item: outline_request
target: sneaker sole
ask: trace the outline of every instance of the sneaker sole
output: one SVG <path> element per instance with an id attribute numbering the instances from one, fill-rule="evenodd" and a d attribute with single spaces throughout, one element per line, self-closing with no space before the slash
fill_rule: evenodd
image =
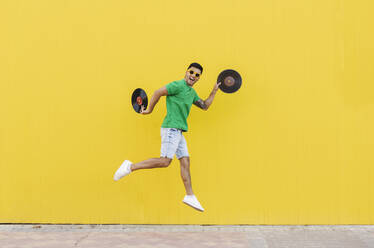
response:
<path id="1" fill-rule="evenodd" d="M 199 212 L 204 212 L 204 210 L 202 210 L 193 206 L 194 205 L 191 205 L 183 201 L 182 202 L 188 206 L 189 206 L 195 209 L 196 210 L 201 211 Z"/>
<path id="2" fill-rule="evenodd" d="M 130 174 L 129 172 L 128 174 L 121 176 L 115 177 L 114 175 L 113 179 L 114 181 L 118 181 L 126 176 Z"/>
<path id="3" fill-rule="evenodd" d="M 122 176 L 117 176 L 118 179 L 116 179 L 116 176 L 118 172 L 127 160 L 125 160 L 117 170 L 114 175 L 113 178 L 114 181 L 117 181 L 130 174 L 131 173 L 131 169 L 130 168 L 130 172 Z M 129 161 L 130 163 L 130 167 L 132 163 Z"/>

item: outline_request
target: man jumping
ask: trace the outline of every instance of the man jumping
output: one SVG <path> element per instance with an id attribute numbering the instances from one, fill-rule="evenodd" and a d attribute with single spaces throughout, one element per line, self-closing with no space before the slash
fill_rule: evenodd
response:
<path id="1" fill-rule="evenodd" d="M 154 108 L 161 96 L 166 96 L 167 114 L 161 126 L 161 153 L 160 158 L 153 158 L 137 163 L 133 163 L 126 159 L 114 174 L 114 180 L 116 181 L 136 170 L 142 169 L 161 168 L 168 167 L 175 155 L 179 159 L 181 168 L 181 175 L 184 185 L 186 191 L 186 195 L 183 200 L 184 203 L 200 211 L 205 211 L 194 194 L 192 189 L 190 171 L 190 163 L 186 140 L 182 134 L 188 130 L 187 118 L 189 114 L 192 104 L 206 111 L 212 103 L 219 87 L 220 83 L 215 83 L 213 90 L 205 101 L 199 98 L 196 92 L 192 87 L 199 79 L 203 71 L 202 66 L 196 62 L 189 65 L 185 74 L 184 79 L 172 82 L 161 88 L 155 91 L 150 101 L 149 108 L 145 111 L 143 105 L 140 113 L 144 115 L 152 113 Z"/>

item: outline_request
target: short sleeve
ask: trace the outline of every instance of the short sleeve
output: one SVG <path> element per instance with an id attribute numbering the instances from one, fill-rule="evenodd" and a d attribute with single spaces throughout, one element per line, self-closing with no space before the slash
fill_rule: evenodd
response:
<path id="1" fill-rule="evenodd" d="M 168 95 L 174 95 L 179 93 L 181 88 L 177 81 L 174 81 L 170 83 L 165 86 L 168 92 Z"/>

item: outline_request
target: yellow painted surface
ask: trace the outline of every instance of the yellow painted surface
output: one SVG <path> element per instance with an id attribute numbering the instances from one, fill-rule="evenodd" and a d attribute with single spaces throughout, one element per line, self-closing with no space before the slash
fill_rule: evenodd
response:
<path id="1" fill-rule="evenodd" d="M 169 0 L 159 1 L 97 1 L 79 0 L 57 1 L 37 0 L 31 1 L 1 0 L 0 8 L 0 223 L 127 223 L 208 224 L 374 224 L 374 32 L 374 2 L 366 0 L 350 1 L 346 0 L 180 1 Z M 169 82 L 183 78 L 186 66 L 195 60 L 204 66 L 204 74 L 194 88 L 204 100 L 208 95 L 219 73 L 229 67 L 242 73 L 243 87 L 233 95 L 219 92 L 208 113 L 193 107 L 189 119 L 190 130 L 186 135 L 191 157 L 193 188 L 206 212 L 200 213 L 182 204 L 184 189 L 179 173 L 179 164 L 176 159 L 169 168 L 137 172 L 118 182 L 112 180 L 113 174 L 125 158 L 135 162 L 159 156 L 160 144 L 159 129 L 166 111 L 165 98 L 160 101 L 152 115 L 145 116 L 136 115 L 129 102 L 134 88 L 143 87 L 149 94 Z"/>

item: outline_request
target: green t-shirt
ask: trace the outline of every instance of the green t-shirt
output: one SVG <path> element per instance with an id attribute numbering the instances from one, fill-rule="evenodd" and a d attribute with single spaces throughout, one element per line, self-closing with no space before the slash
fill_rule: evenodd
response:
<path id="1" fill-rule="evenodd" d="M 166 96 L 167 114 L 162 124 L 162 128 L 175 128 L 180 129 L 184 131 L 188 130 L 187 118 L 189 114 L 190 110 L 192 104 L 200 99 L 194 89 L 188 85 L 184 79 L 172 82 L 166 85 L 166 88 L 169 94 Z"/>

